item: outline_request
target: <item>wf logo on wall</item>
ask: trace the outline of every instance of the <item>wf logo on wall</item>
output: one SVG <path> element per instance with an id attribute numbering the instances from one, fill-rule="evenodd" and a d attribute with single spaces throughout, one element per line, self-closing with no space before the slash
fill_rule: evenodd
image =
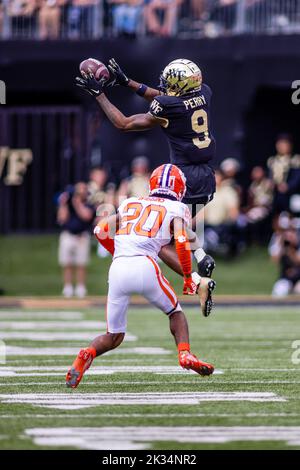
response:
<path id="1" fill-rule="evenodd" d="M 32 161 L 33 157 L 31 149 L 11 149 L 8 147 L 0 147 L 0 179 L 3 175 L 4 184 L 8 186 L 17 186 L 23 184 L 23 179 L 29 165 Z"/>
<path id="2" fill-rule="evenodd" d="M 6 104 L 6 87 L 5 82 L 0 80 L 0 104 Z"/>

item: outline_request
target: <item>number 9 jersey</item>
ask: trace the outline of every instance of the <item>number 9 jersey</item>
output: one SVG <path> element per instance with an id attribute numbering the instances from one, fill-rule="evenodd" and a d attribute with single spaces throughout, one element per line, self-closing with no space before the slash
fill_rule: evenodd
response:
<path id="1" fill-rule="evenodd" d="M 149 113 L 154 117 L 160 120 L 160 123 L 169 141 L 171 149 L 171 154 L 170 159 L 172 163 L 180 167 L 182 165 L 207 163 L 214 158 L 215 152 L 215 140 L 211 132 L 210 111 L 210 103 L 212 94 L 211 90 L 206 84 L 202 84 L 200 91 L 181 96 L 160 95 L 155 98 L 150 105 Z"/>
<path id="2" fill-rule="evenodd" d="M 170 242 L 172 238 L 171 227 L 172 220 L 177 217 L 183 219 L 186 225 L 190 225 L 191 221 L 191 215 L 188 207 L 180 201 L 157 197 L 139 198 L 133 197 L 123 201 L 118 210 L 120 217 L 119 228 L 114 238 L 115 246 L 114 259 L 118 257 L 147 256 L 157 259 L 158 254 L 162 247 Z"/>

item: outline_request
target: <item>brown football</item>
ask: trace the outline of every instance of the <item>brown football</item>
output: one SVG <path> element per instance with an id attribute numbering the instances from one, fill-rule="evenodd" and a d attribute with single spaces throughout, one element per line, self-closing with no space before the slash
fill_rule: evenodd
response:
<path id="1" fill-rule="evenodd" d="M 88 58 L 80 63 L 79 70 L 80 68 L 80 72 L 84 72 L 87 73 L 92 72 L 97 80 L 99 80 L 103 78 L 108 81 L 110 75 L 109 71 L 105 65 L 100 61 L 96 59 L 92 58 Z"/>

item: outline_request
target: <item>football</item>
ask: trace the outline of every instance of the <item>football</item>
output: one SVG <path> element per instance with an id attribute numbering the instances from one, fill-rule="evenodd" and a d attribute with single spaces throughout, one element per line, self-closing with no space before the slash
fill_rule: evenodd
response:
<path id="1" fill-rule="evenodd" d="M 81 73 L 82 72 L 86 72 L 84 73 L 92 72 L 97 80 L 99 80 L 104 77 L 105 81 L 109 79 L 110 75 L 109 71 L 105 65 L 105 64 L 98 60 L 93 58 L 88 58 L 81 62 L 79 68 Z"/>

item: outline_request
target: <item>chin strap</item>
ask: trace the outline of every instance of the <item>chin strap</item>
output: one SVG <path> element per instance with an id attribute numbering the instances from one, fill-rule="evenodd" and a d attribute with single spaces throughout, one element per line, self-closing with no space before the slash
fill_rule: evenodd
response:
<path id="1" fill-rule="evenodd" d="M 109 233 L 109 225 L 107 221 L 100 221 L 97 225 L 94 230 L 94 234 L 100 244 L 112 255 L 114 254 L 114 250 L 115 248 L 114 243 L 114 239 L 110 238 Z"/>

